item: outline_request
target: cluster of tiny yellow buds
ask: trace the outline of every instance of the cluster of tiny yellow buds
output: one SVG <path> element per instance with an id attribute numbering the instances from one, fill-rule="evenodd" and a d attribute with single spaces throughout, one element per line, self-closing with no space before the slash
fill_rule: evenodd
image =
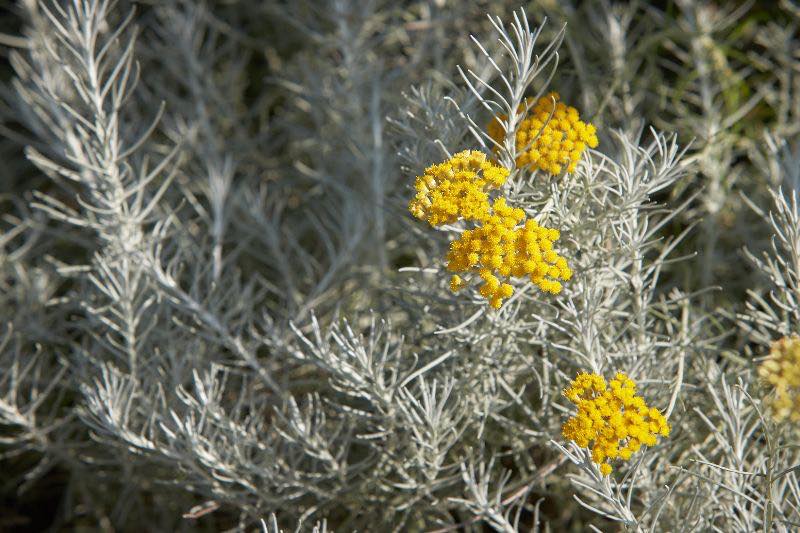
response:
<path id="1" fill-rule="evenodd" d="M 530 107 L 527 115 L 520 123 L 515 135 L 516 150 L 519 154 L 516 160 L 517 165 L 521 167 L 527 165 L 557 175 L 566 167 L 566 171 L 570 173 L 574 171 L 586 146 L 594 148 L 598 145 L 595 126 L 581 121 L 577 110 L 560 102 L 558 93 L 552 92 L 536 100 L 527 99 L 525 104 L 520 107 L 519 111 L 524 111 L 526 106 Z M 500 121 L 508 119 L 506 115 L 500 115 L 488 125 L 488 135 L 501 145 L 505 137 L 505 130 Z"/>
<path id="2" fill-rule="evenodd" d="M 768 399 L 767 402 L 776 420 L 782 421 L 788 418 L 794 422 L 800 421 L 800 337 L 794 335 L 779 340 L 772 344 L 770 354 L 759 367 L 758 372 L 760 377 L 768 384 L 774 388 L 774 396 Z"/>
<path id="3" fill-rule="evenodd" d="M 502 186 L 509 174 L 509 170 L 493 163 L 482 152 L 466 150 L 457 154 L 445 162 L 427 168 L 423 175 L 417 177 L 415 184 L 416 194 L 409 204 L 409 210 L 416 218 L 427 220 L 431 227 L 455 222 L 460 219 L 479 221 L 484 221 L 489 215 L 489 199 L 487 191 Z"/>
<path id="4" fill-rule="evenodd" d="M 490 201 L 488 191 L 500 187 L 509 175 L 509 171 L 489 161 L 484 153 L 464 150 L 447 161 L 430 167 L 415 180 L 416 195 L 409 205 L 410 212 L 417 218 L 427 220 L 430 225 L 435 226 L 463 220 L 477 224 L 473 229 L 467 229 L 452 243 L 447 256 L 447 268 L 451 273 L 476 274 L 484 281 L 478 290 L 494 309 L 501 307 L 504 300 L 513 294 L 513 286 L 506 281 L 512 276 L 521 277 L 526 276 L 543 291 L 557 295 L 563 288 L 559 280 L 568 281 L 573 275 L 566 260 L 553 250 L 553 243 L 561 237 L 558 230 L 540 226 L 535 220 L 527 220 L 523 209 L 510 207 L 502 196 Z M 466 286 L 467 282 L 457 274 L 450 279 L 450 288 L 454 293 Z"/>
<path id="5" fill-rule="evenodd" d="M 644 445 L 655 446 L 658 434 L 666 438 L 670 433 L 670 427 L 665 418 L 658 409 L 647 406 L 643 398 L 636 395 L 636 385 L 629 377 L 619 372 L 608 384 L 601 375 L 583 373 L 578 375 L 568 388 L 563 391 L 564 396 L 577 406 L 579 412 L 562 425 L 562 434 L 564 438 L 575 442 L 578 446 L 591 449 L 593 461 L 600 465 L 601 472 L 605 475 L 611 474 L 612 468 L 608 460 L 619 458 L 626 461 Z"/>
<path id="6" fill-rule="evenodd" d="M 558 280 L 568 280 L 573 276 L 566 260 L 553 250 L 553 243 L 561 236 L 558 230 L 540 226 L 533 219 L 525 220 L 524 225 L 518 226 L 525 218 L 524 212 L 517 208 L 509 208 L 503 198 L 497 198 L 492 207 L 492 214 L 483 225 L 471 230 L 465 230 L 458 239 L 452 242 L 447 257 L 447 269 L 452 272 L 471 272 L 479 274 L 484 283 L 479 288 L 480 294 L 487 299 L 492 307 L 499 308 L 505 299 L 513 295 L 513 287 L 508 283 L 501 281 L 498 276 L 503 278 L 528 276 L 541 290 L 557 295 L 563 287 Z M 464 285 L 460 276 L 454 275 L 451 281 L 451 289 L 456 291 Z"/>

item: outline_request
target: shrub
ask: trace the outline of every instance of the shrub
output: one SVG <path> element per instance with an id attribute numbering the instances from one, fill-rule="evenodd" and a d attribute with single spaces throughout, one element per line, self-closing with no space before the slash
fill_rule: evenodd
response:
<path id="1" fill-rule="evenodd" d="M 163 530 L 299 530 L 521 531 L 622 528 L 633 531 L 789 531 L 800 527 L 796 336 L 800 333 L 799 119 L 797 10 L 790 4 L 676 1 L 671 7 L 625 2 L 532 2 L 525 11 L 508 2 L 255 2 L 20 0 L 0 39 L 10 61 L 2 85 L 3 223 L 1 232 L 0 465 L 6 473 L 0 528 Z"/>

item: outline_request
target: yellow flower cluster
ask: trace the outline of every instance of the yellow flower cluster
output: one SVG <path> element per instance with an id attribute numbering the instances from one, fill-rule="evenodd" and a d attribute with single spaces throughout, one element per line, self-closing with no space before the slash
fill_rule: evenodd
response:
<path id="1" fill-rule="evenodd" d="M 522 120 L 515 135 L 516 148 L 521 154 L 515 159 L 518 166 L 528 165 L 555 175 L 559 174 L 566 165 L 566 172 L 573 172 L 576 168 L 582 152 L 588 146 L 594 149 L 598 144 L 595 126 L 581 121 L 577 110 L 560 102 L 558 93 L 552 92 L 534 101 L 527 99 L 525 104 L 530 106 L 528 116 Z M 505 131 L 500 121 L 508 119 L 506 115 L 501 115 L 490 123 L 488 127 L 489 136 L 501 144 L 505 137 Z M 556 102 L 553 110 L 553 100 Z M 522 105 L 520 111 L 525 110 Z"/>
<path id="2" fill-rule="evenodd" d="M 605 475 L 611 474 L 612 468 L 608 461 L 617 458 L 627 460 L 644 445 L 651 446 L 656 444 L 658 435 L 669 437 L 670 426 L 658 409 L 648 407 L 642 397 L 636 395 L 636 385 L 629 377 L 620 372 L 607 384 L 602 376 L 596 374 L 580 373 L 563 392 L 566 397 L 578 406 L 578 413 L 562 425 L 562 434 L 565 439 L 573 440 L 579 447 L 588 447 L 592 443 L 592 460 L 600 465 L 601 472 Z"/>
<path id="3" fill-rule="evenodd" d="M 772 344 L 770 353 L 766 360 L 759 367 L 758 372 L 761 378 L 774 388 L 775 397 L 769 398 L 768 403 L 776 420 L 781 421 L 787 418 L 794 422 L 800 421 L 800 337 L 794 335 L 779 340 Z"/>
<path id="4" fill-rule="evenodd" d="M 417 177 L 415 185 L 416 195 L 409 204 L 409 210 L 416 217 L 434 226 L 465 220 L 477 224 L 473 229 L 467 229 L 452 243 L 447 256 L 447 268 L 453 274 L 449 286 L 454 293 L 467 285 L 466 281 L 456 273 L 470 273 L 479 275 L 483 282 L 478 291 L 495 308 L 502 306 L 503 300 L 513 294 L 513 286 L 500 278 L 528 276 L 543 291 L 555 294 L 561 292 L 562 286 L 558 280 L 569 280 L 573 274 L 566 261 L 553 250 L 553 244 L 560 236 L 560 231 L 540 226 L 533 220 L 527 220 L 524 210 L 509 206 L 503 196 L 490 201 L 488 191 L 502 186 L 510 171 L 489 161 L 484 153 L 476 151 L 463 151 L 446 162 L 429 167 L 422 176 Z"/>
<path id="5" fill-rule="evenodd" d="M 553 242 L 561 236 L 558 230 L 539 226 L 536 221 L 529 219 L 521 226 L 517 227 L 526 217 L 521 209 L 508 207 L 504 198 L 498 198 L 493 202 L 492 214 L 482 226 L 463 232 L 458 240 L 452 242 L 447 258 L 447 269 L 452 272 L 477 272 L 484 282 L 479 289 L 480 294 L 486 298 L 492 307 L 499 308 L 504 300 L 513 294 L 512 285 L 500 281 L 498 277 L 527 276 L 542 290 L 556 295 L 563 289 L 559 280 L 569 280 L 573 274 L 566 261 L 553 250 Z M 456 275 L 451 280 L 451 289 L 458 290 L 461 286 L 461 278 Z"/>
<path id="6" fill-rule="evenodd" d="M 455 222 L 461 218 L 466 220 L 483 221 L 489 217 L 489 199 L 487 191 L 502 186 L 509 174 L 508 169 L 491 163 L 483 152 L 466 150 L 457 154 L 446 162 L 428 167 L 423 175 L 416 178 L 415 186 L 416 194 L 409 204 L 409 210 L 416 218 L 427 220 L 432 227 Z"/>

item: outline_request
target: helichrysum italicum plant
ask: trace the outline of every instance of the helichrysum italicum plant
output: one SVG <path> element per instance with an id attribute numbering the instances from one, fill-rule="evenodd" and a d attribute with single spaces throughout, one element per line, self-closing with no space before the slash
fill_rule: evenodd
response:
<path id="1" fill-rule="evenodd" d="M 28 522 L 31 529 L 244 530 L 396 531 L 626 529 L 630 531 L 792 531 L 800 524 L 792 347 L 800 328 L 800 220 L 798 201 L 797 13 L 789 3 L 676 2 L 673 10 L 642 3 L 532 1 L 526 14 L 512 2 L 244 1 L 19 0 L 0 34 L 11 67 L 0 84 L 0 467 L 5 475 L 0 502 L 0 531 Z M 16 501 L 56 502 L 33 511 Z M 756 359 L 778 340 L 771 357 Z"/>

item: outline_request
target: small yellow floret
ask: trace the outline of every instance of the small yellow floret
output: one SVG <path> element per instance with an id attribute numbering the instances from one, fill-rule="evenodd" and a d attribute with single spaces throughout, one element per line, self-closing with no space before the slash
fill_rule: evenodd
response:
<path id="1" fill-rule="evenodd" d="M 613 471 L 608 459 L 619 458 L 623 460 L 629 460 L 632 454 L 637 452 L 642 445 L 653 446 L 657 443 L 657 435 L 667 437 L 671 429 L 665 418 L 658 409 L 647 407 L 642 397 L 635 395 L 636 385 L 629 377 L 619 372 L 608 384 L 602 376 L 595 374 L 581 373 L 573 380 L 570 386 L 563 391 L 564 396 L 578 407 L 578 413 L 562 425 L 562 434 L 565 439 L 572 440 L 580 447 L 591 448 L 593 461 L 599 465 L 602 475 L 608 475 Z"/>
<path id="2" fill-rule="evenodd" d="M 585 146 L 595 148 L 598 144 L 595 126 L 580 121 L 577 109 L 561 103 L 559 93 L 552 92 L 536 100 L 527 99 L 525 104 L 520 106 L 519 111 L 523 111 L 529 105 L 528 118 L 521 121 L 515 136 L 515 144 L 519 152 L 516 162 L 518 166 L 528 165 L 555 175 L 559 174 L 566 164 L 566 172 L 574 172 Z M 504 141 L 506 133 L 501 121 L 507 120 L 507 115 L 500 115 L 491 122 L 487 128 L 490 137 L 501 145 Z"/>

